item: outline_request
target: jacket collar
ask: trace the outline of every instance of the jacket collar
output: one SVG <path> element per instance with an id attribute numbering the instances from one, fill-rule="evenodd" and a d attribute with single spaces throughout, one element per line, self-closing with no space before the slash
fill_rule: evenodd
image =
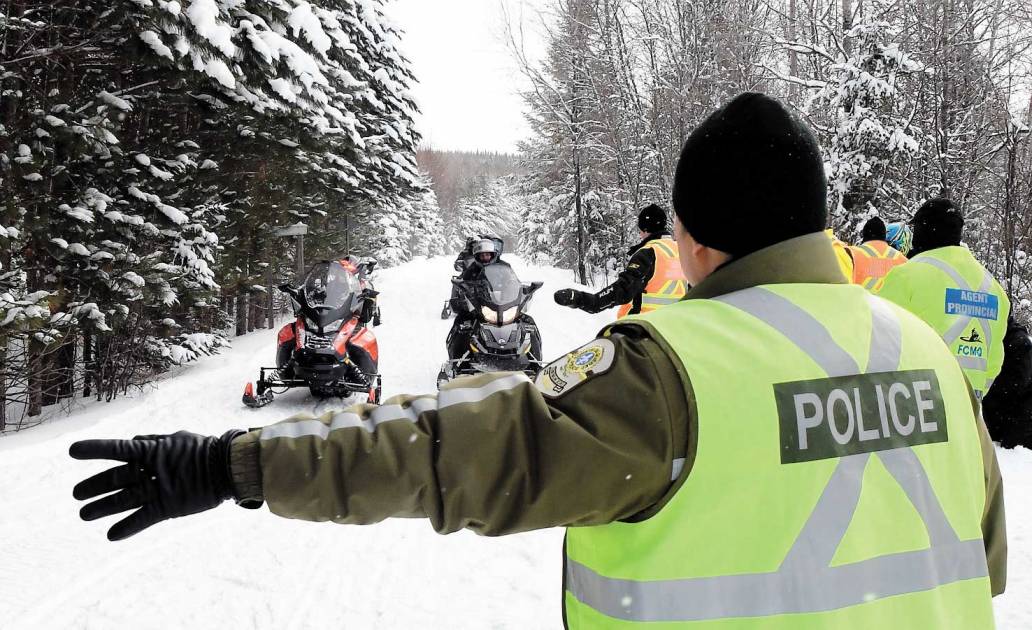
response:
<path id="1" fill-rule="evenodd" d="M 642 241 L 628 250 L 626 255 L 631 256 L 643 247 L 649 242 L 653 240 L 657 240 L 663 238 L 669 238 L 670 236 L 669 232 L 663 231 L 665 232 L 660 232 L 648 234 Z"/>
<path id="2" fill-rule="evenodd" d="M 815 232 L 775 244 L 724 264 L 688 292 L 685 299 L 707 299 L 762 285 L 773 284 L 848 284 L 841 272 L 830 240 L 824 232 Z"/>

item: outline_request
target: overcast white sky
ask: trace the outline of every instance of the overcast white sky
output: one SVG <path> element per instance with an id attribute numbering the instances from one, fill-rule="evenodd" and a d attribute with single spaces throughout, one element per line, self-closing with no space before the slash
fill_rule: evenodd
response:
<path id="1" fill-rule="evenodd" d="M 535 6 L 544 6 L 544 0 L 388 0 L 385 11 L 405 32 L 401 49 L 412 63 L 413 71 L 420 83 L 412 87 L 423 113 L 417 124 L 426 142 L 440 149 L 515 151 L 517 142 L 529 133 L 522 114 L 524 106 L 518 92 L 523 83 L 506 42 L 502 7 L 504 2 L 514 22 L 524 16 L 529 32 L 538 20 Z M 536 39 L 527 43 L 533 54 L 540 56 L 544 45 Z"/>

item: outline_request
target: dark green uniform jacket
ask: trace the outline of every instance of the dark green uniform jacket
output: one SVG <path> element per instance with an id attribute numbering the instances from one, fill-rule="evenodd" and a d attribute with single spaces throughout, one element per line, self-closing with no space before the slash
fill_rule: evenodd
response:
<path id="1" fill-rule="evenodd" d="M 546 369 L 536 385 L 521 374 L 498 373 L 453 380 L 436 395 L 396 396 L 381 406 L 362 405 L 316 418 L 301 415 L 238 438 L 232 446 L 232 471 L 239 496 L 265 500 L 273 513 L 289 518 L 364 525 L 392 517 L 426 517 L 441 534 L 467 528 L 490 536 L 548 527 L 590 525 L 648 517 L 662 507 L 691 472 L 695 442 L 696 414 L 690 387 L 644 323 L 616 323 L 588 346 L 593 352 L 573 352 Z M 826 235 L 818 233 L 789 240 L 725 265 L 690 291 L 686 299 L 705 299 L 763 284 L 796 283 L 845 283 Z M 980 419 L 987 500 L 983 530 L 994 595 L 1003 591 L 1006 573 L 1006 540 L 1002 483 L 994 448 Z M 591 370 L 578 371 L 572 358 L 591 355 Z"/>

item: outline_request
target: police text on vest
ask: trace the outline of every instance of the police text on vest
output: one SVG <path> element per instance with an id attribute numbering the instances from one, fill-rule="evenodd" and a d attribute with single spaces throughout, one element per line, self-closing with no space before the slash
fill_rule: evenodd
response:
<path id="1" fill-rule="evenodd" d="M 774 386 L 779 418 L 782 463 L 795 463 L 944 441 L 948 439 L 945 412 L 937 378 L 933 370 L 912 370 L 858 375 L 778 384 Z"/>

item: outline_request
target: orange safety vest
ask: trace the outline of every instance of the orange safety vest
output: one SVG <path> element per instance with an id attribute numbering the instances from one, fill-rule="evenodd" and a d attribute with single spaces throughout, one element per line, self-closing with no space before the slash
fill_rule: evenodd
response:
<path id="1" fill-rule="evenodd" d="M 641 296 L 641 302 L 640 313 L 647 313 L 655 310 L 662 306 L 675 303 L 681 300 L 687 292 L 688 285 L 680 266 L 677 241 L 667 238 L 651 240 L 642 247 L 654 250 L 655 256 L 655 264 L 653 273 Z M 622 318 L 628 315 L 633 307 L 634 300 L 621 306 L 618 312 L 618 318 Z"/>
<path id="2" fill-rule="evenodd" d="M 854 265 L 852 282 L 862 286 L 871 291 L 878 291 L 884 282 L 884 278 L 892 268 L 907 261 L 906 256 L 883 241 L 871 241 L 857 246 L 850 247 L 853 257 Z"/>

